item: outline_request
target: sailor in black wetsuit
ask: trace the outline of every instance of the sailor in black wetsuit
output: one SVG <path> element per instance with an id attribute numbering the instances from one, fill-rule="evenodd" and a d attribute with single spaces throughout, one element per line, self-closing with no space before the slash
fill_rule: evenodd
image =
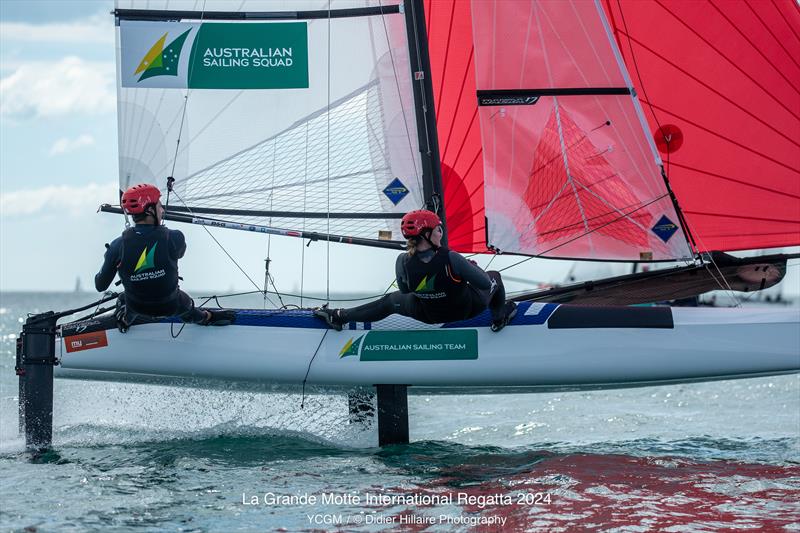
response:
<path id="1" fill-rule="evenodd" d="M 102 267 L 95 277 L 95 286 L 98 291 L 105 291 L 118 273 L 125 290 L 117 302 L 117 317 L 121 330 L 126 330 L 138 315 L 157 316 L 177 316 L 186 322 L 208 325 L 225 325 L 232 322 L 231 312 L 212 311 L 196 308 L 191 297 L 178 288 L 178 260 L 183 257 L 186 247 L 184 235 L 179 231 L 169 229 L 161 224 L 164 212 L 158 187 L 148 184 L 139 184 L 128 189 L 122 196 L 122 208 L 134 218 L 135 226 L 127 229 L 107 247 Z"/>
<path id="2" fill-rule="evenodd" d="M 492 315 L 491 329 L 498 332 L 516 315 L 516 304 L 505 301 L 505 292 L 499 272 L 493 271 L 485 272 L 476 265 L 459 254 L 440 245 L 443 233 L 440 218 L 429 210 L 418 210 L 405 214 L 401 224 L 402 233 L 408 240 L 408 252 L 400 255 L 397 259 L 395 268 L 398 291 L 389 294 L 374 302 L 350 309 L 330 309 L 326 306 L 314 311 L 316 315 L 325 320 L 332 327 L 340 331 L 347 322 L 365 322 L 381 320 L 394 313 L 408 316 L 427 323 L 441 323 L 462 320 L 476 316 L 489 307 Z"/>

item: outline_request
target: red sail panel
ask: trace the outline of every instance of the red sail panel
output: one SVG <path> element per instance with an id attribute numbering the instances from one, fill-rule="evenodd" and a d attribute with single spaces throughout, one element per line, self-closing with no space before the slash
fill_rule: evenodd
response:
<path id="1" fill-rule="evenodd" d="M 549 117 L 534 155 L 533 167 L 523 199 L 533 215 L 535 231 L 523 233 L 520 237 L 526 248 L 546 248 L 554 246 L 565 239 L 578 238 L 588 230 L 642 249 L 648 246 L 646 234 L 650 217 L 646 211 L 640 210 L 616 221 L 617 215 L 638 204 L 636 196 L 598 148 L 591 143 L 586 133 L 571 119 L 567 110 L 559 107 L 558 113 L 554 110 Z M 571 146 L 570 155 L 574 161 L 585 161 L 589 164 L 573 165 L 568 173 L 563 163 L 559 125 L 563 134 L 564 144 Z M 528 239 L 536 239 L 529 244 Z"/>
<path id="2" fill-rule="evenodd" d="M 752 1 L 602 0 L 602 4 L 644 110 L 644 114 L 664 160 L 671 183 L 699 250 L 736 250 L 800 245 L 800 48 L 800 10 L 793 0 Z M 671 132 L 669 146 L 657 133 L 660 128 Z"/>
<path id="3" fill-rule="evenodd" d="M 462 0 L 425 0 L 425 6 L 441 163 L 449 247 L 460 252 L 486 252 L 483 165 L 480 127 L 477 111 L 472 21 L 469 3 Z"/>
<path id="4" fill-rule="evenodd" d="M 639 113 L 597 4 L 584 1 L 471 1 L 474 29 L 476 86 L 482 97 L 478 110 L 482 136 L 488 244 L 504 252 L 551 257 L 634 261 L 645 260 L 672 260 L 692 256 L 659 169 L 658 157 Z"/>

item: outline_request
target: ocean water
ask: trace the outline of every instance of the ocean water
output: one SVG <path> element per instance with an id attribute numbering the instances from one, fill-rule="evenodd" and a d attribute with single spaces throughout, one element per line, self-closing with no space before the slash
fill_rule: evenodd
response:
<path id="1" fill-rule="evenodd" d="M 800 530 L 800 377 L 791 376 L 625 390 L 518 395 L 409 397 L 411 445 L 376 448 L 376 429 L 349 423 L 345 396 L 321 393 L 302 398 L 299 392 L 275 394 L 56 380 L 53 451 L 37 458 L 26 453 L 17 426 L 17 380 L 13 370 L 15 341 L 25 313 L 72 307 L 92 300 L 92 294 L 0 294 L 0 531 L 573 531 L 577 530 L 638 531 Z"/>

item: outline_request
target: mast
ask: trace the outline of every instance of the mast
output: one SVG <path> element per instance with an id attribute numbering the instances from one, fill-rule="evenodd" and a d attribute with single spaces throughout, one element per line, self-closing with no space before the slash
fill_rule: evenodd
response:
<path id="1" fill-rule="evenodd" d="M 428 42 L 423 0 L 404 0 L 404 12 L 408 37 L 409 55 L 413 79 L 413 90 L 419 147 L 421 157 L 423 174 L 422 178 L 424 199 L 427 208 L 437 213 L 442 221 L 444 234 L 442 240 L 443 245 L 447 247 L 447 231 L 439 147 L 434 104 L 434 100 Z"/>

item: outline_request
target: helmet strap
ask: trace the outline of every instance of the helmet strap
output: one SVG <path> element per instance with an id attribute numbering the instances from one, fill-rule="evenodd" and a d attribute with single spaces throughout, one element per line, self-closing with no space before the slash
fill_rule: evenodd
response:
<path id="1" fill-rule="evenodd" d="M 160 225 L 162 221 L 159 220 L 158 215 L 158 211 L 156 205 L 157 204 L 149 204 L 145 209 L 145 213 L 153 217 L 155 221 L 155 225 Z"/>
<path id="2" fill-rule="evenodd" d="M 441 247 L 436 245 L 431 241 L 430 236 L 433 230 L 428 229 L 420 234 L 420 235 L 431 247 L 434 251 L 436 251 Z"/>

